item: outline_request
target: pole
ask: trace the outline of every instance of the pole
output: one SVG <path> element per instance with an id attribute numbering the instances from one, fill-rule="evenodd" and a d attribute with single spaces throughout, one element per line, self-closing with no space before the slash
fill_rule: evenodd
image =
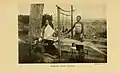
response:
<path id="1" fill-rule="evenodd" d="M 67 15 L 66 17 L 66 21 L 65 25 L 67 26 Z"/>
<path id="2" fill-rule="evenodd" d="M 62 23 L 62 27 L 64 27 L 64 16 L 63 14 Z M 64 30 L 63 28 L 62 30 Z"/>
<path id="3" fill-rule="evenodd" d="M 71 4 L 71 29 L 73 26 L 73 6 Z M 73 38 L 73 29 L 71 32 L 71 38 Z"/>
<path id="4" fill-rule="evenodd" d="M 60 43 L 61 31 L 60 18 L 60 9 L 61 8 L 57 7 L 57 14 L 58 18 L 57 16 L 58 26 L 58 42 L 59 54 L 60 62 L 61 60 L 61 43 Z"/>
<path id="5" fill-rule="evenodd" d="M 31 50 L 32 50 L 32 47 L 33 37 L 40 37 L 41 35 L 40 36 L 41 33 L 41 29 L 40 31 L 41 27 L 42 19 L 43 12 L 44 4 L 31 4 L 30 10 L 29 23 L 29 42 Z"/>

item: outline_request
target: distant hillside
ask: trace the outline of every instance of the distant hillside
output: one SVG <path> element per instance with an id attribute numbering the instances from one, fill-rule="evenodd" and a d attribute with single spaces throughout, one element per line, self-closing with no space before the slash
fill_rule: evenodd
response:
<path id="1" fill-rule="evenodd" d="M 93 21 L 89 22 L 91 21 L 87 22 L 89 21 L 83 22 L 84 24 L 84 32 L 87 38 L 100 38 L 101 37 L 106 38 L 107 36 L 107 24 L 106 20 L 95 20 Z"/>

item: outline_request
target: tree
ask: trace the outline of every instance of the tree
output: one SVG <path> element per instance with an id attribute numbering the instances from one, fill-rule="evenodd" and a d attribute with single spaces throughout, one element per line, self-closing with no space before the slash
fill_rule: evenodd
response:
<path id="1" fill-rule="evenodd" d="M 54 28 L 53 25 L 52 21 L 53 19 L 52 15 L 46 14 L 44 14 L 42 18 L 42 27 L 45 26 L 46 21 L 47 19 L 49 21 L 49 25 L 53 28 Z M 29 15 L 18 15 L 18 21 L 23 23 L 27 25 L 29 24 Z"/>
<path id="2" fill-rule="evenodd" d="M 28 25 L 29 23 L 29 15 L 18 15 L 18 21 L 19 21 L 23 23 Z"/>

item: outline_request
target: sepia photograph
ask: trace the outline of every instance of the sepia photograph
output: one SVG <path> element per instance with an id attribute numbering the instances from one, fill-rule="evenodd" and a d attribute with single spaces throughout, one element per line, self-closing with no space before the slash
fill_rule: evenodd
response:
<path id="1" fill-rule="evenodd" d="M 40 64 L 44 64 L 56 63 L 54 64 L 61 63 L 107 63 L 107 26 L 106 9 L 106 5 L 104 4 L 76 4 L 72 5 L 68 4 L 55 4 L 37 3 L 25 4 L 18 5 L 18 63 L 21 64 L 35 64 L 35 63 Z"/>

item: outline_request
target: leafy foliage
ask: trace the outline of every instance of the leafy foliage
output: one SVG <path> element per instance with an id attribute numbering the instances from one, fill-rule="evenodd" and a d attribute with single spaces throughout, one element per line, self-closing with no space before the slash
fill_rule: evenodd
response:
<path id="1" fill-rule="evenodd" d="M 28 25 L 29 23 L 29 15 L 18 15 L 18 21 L 19 21 L 23 23 Z"/>
<path id="2" fill-rule="evenodd" d="M 52 15 L 46 14 L 44 14 L 42 18 L 42 28 L 45 24 L 46 20 L 48 20 L 51 27 L 53 28 L 52 19 L 53 21 Z M 18 21 L 23 23 L 24 24 L 28 25 L 29 23 L 29 15 L 18 15 Z"/>

